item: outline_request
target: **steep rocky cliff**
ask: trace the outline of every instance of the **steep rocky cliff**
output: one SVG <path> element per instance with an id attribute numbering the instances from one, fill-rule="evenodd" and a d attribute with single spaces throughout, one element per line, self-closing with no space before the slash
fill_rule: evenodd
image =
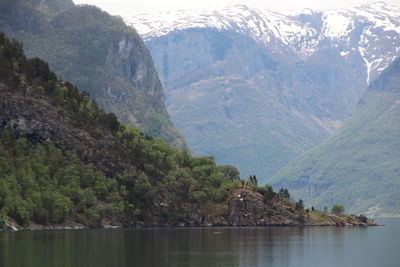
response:
<path id="1" fill-rule="evenodd" d="M 179 148 L 185 148 L 183 137 L 174 127 L 165 108 L 164 99 L 164 92 L 151 58 L 150 54 L 135 30 L 125 25 L 121 19 L 111 16 L 97 8 L 90 6 L 74 6 L 70 0 L 14 1 L 5 0 L 0 3 L 0 31 L 7 33 L 7 35 L 23 42 L 25 51 L 28 55 L 42 58 L 49 62 L 50 66 L 62 77 L 78 85 L 80 89 L 89 93 L 99 105 L 109 112 L 113 112 L 123 122 L 142 129 L 144 133 L 154 137 L 159 137 Z"/>

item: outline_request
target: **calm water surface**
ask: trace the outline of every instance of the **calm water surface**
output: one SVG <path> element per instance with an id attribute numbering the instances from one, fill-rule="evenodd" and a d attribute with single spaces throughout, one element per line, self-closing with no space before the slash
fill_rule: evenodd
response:
<path id="1" fill-rule="evenodd" d="M 383 227 L 355 228 L 316 227 L 297 228 L 285 227 L 257 228 L 218 228 L 196 229 L 154 229 L 132 230 L 100 230 L 28 231 L 13 233 L 0 233 L 0 267 L 56 267 L 60 266 L 86 267 L 93 266 L 97 267 L 156 266 L 289 266 L 351 266 L 396 267 L 400 266 L 400 218 L 378 219 L 387 225 Z"/>

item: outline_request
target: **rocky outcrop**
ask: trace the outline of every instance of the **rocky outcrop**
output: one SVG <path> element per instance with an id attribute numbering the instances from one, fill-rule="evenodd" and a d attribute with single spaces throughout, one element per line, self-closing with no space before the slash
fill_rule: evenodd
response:
<path id="1" fill-rule="evenodd" d="M 229 201 L 230 212 L 229 217 L 229 224 L 236 226 L 245 225 L 259 224 L 261 223 L 266 210 L 266 206 L 263 202 L 263 197 L 261 194 L 257 194 L 249 188 L 245 187 L 237 188 L 231 195 L 231 199 Z"/>
<path id="2" fill-rule="evenodd" d="M 289 201 L 277 198 L 275 198 L 270 201 L 264 201 L 264 196 L 248 186 L 241 186 L 232 192 L 229 204 L 230 211 L 229 218 L 229 224 L 236 226 L 256 225 L 260 226 L 265 225 L 295 225 L 304 224 L 307 219 L 299 220 L 300 217 L 305 216 L 303 211 L 296 211 L 294 205 Z M 306 223 L 314 223 L 311 219 Z"/>
<path id="3" fill-rule="evenodd" d="M 231 191 L 229 202 L 229 216 L 227 225 L 236 226 L 265 226 L 278 225 L 282 226 L 297 225 L 310 225 L 333 226 L 355 226 L 378 225 L 372 221 L 364 222 L 353 216 L 338 216 L 333 214 L 312 210 L 296 209 L 295 203 L 289 200 L 275 197 L 268 201 L 265 201 L 263 195 L 248 186 L 241 186 Z"/>

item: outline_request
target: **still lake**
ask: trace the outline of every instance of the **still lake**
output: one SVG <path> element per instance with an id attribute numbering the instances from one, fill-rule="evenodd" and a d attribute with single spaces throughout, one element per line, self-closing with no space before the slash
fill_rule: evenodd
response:
<path id="1" fill-rule="evenodd" d="M 59 267 L 63 266 L 90 267 L 165 266 L 277 266 L 347 266 L 400 267 L 400 218 L 381 218 L 377 220 L 387 226 L 362 228 L 309 227 L 223 228 L 144 229 L 134 230 L 80 230 L 0 232 L 0 267 Z"/>

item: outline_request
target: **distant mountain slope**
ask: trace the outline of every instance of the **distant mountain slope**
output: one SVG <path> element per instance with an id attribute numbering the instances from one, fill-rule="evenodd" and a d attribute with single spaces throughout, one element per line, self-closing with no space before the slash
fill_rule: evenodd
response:
<path id="1" fill-rule="evenodd" d="M 376 215 L 400 215 L 400 59 L 398 59 L 385 70 L 378 79 L 372 82 L 353 115 L 338 132 L 326 141 L 289 164 L 272 177 L 271 182 L 277 185 L 288 186 L 295 196 L 303 199 L 308 203 L 319 207 L 328 206 L 334 203 L 341 203 L 347 206 L 351 211 L 364 212 Z"/>
<path id="2" fill-rule="evenodd" d="M 217 10 L 179 11 L 162 14 L 139 15 L 125 19 L 141 33 L 150 50 L 162 81 L 166 89 L 167 107 L 174 123 L 184 134 L 189 145 L 194 152 L 201 155 L 212 154 L 219 163 L 237 165 L 243 175 L 255 174 L 264 182 L 286 164 L 297 156 L 315 146 L 340 127 L 341 123 L 349 117 L 371 79 L 375 77 L 394 60 L 400 51 L 400 9 L 380 3 L 341 10 L 304 10 L 292 13 L 281 13 L 250 8 L 242 5 L 228 7 Z"/>
<path id="3" fill-rule="evenodd" d="M 99 105 L 109 112 L 113 112 L 122 121 L 130 125 L 140 127 L 145 133 L 155 137 L 160 137 L 180 148 L 185 147 L 182 135 L 175 129 L 165 108 L 164 97 L 164 92 L 156 71 L 150 54 L 135 30 L 125 25 L 121 19 L 111 16 L 95 7 L 89 6 L 75 6 L 71 0 L 5 0 L 0 2 L 0 31 L 23 42 L 26 53 L 30 56 L 36 56 L 48 61 L 51 67 L 62 77 L 77 84 L 81 90 L 89 92 Z"/>

